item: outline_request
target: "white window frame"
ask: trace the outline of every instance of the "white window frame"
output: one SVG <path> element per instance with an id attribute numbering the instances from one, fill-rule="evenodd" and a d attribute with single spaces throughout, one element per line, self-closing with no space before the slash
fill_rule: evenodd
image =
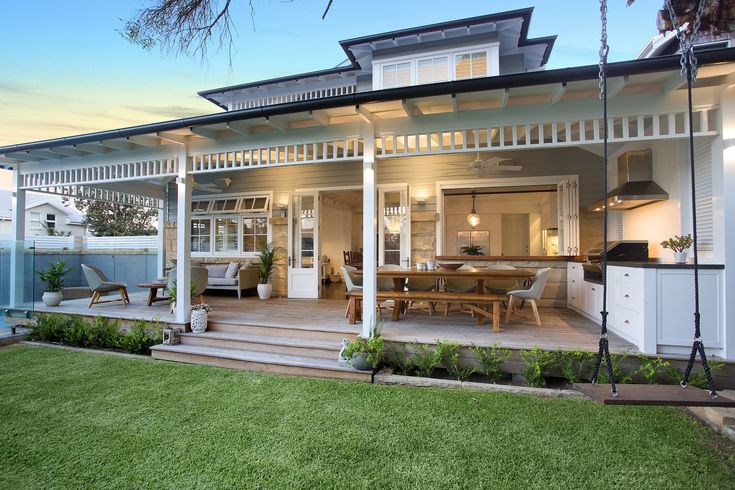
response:
<path id="1" fill-rule="evenodd" d="M 457 57 L 466 55 L 470 55 L 470 69 L 472 69 L 471 55 L 484 52 L 486 57 L 487 71 L 485 75 L 481 76 L 474 76 L 471 72 L 471 76 L 467 78 L 463 78 L 462 80 L 467 80 L 477 78 L 487 77 L 490 76 L 490 55 L 488 49 L 471 49 L 469 50 L 453 52 L 451 62 L 451 71 L 453 75 L 452 80 L 457 80 L 456 71 Z"/>
<path id="2" fill-rule="evenodd" d="M 408 86 L 414 86 L 418 85 L 418 61 L 420 61 L 447 56 L 449 65 L 448 69 L 449 81 L 456 80 L 455 63 L 455 56 L 463 54 L 485 51 L 488 65 L 488 72 L 486 76 L 495 76 L 499 75 L 499 42 L 494 42 L 485 44 L 469 46 L 464 46 L 453 49 L 447 49 L 434 51 L 430 51 L 403 56 L 378 60 L 373 62 L 373 90 L 379 90 L 383 89 L 383 66 L 407 62 L 411 63 L 411 84 Z"/>
<path id="3" fill-rule="evenodd" d="M 53 213 L 44 213 L 45 215 L 45 224 L 46 228 L 56 230 L 57 228 L 58 221 L 57 220 L 57 214 Z M 51 220 L 49 220 L 49 216 L 51 216 L 54 218 Z"/>
<path id="4" fill-rule="evenodd" d="M 40 217 L 41 213 L 39 212 L 30 212 L 30 229 L 35 230 L 40 230 L 41 228 L 41 219 Z"/>
<path id="5" fill-rule="evenodd" d="M 197 196 L 192 202 L 208 201 L 207 212 L 192 212 L 192 220 L 210 220 L 210 252 L 192 252 L 191 257 L 230 257 L 253 258 L 257 257 L 257 252 L 243 252 L 244 241 L 243 232 L 244 232 L 243 219 L 248 218 L 266 218 L 267 236 L 267 241 L 272 242 L 272 226 L 269 220 L 272 216 L 273 192 L 261 192 Z M 216 219 L 233 219 L 237 219 L 238 225 L 238 231 L 237 250 L 232 252 L 228 251 L 216 251 L 216 242 L 217 234 Z M 261 209 L 240 211 L 242 202 L 250 198 L 266 198 L 266 206 Z M 214 202 L 222 199 L 237 199 L 235 210 L 225 211 L 214 211 Z"/>

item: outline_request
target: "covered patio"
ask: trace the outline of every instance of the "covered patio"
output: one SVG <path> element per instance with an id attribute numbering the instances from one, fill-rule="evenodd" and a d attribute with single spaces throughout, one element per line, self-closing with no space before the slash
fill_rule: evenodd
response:
<path id="1" fill-rule="evenodd" d="M 509 323 L 501 322 L 501 333 L 494 333 L 490 324 L 477 326 L 468 313 L 453 311 L 446 318 L 442 313 L 429 316 L 426 310 L 413 309 L 398 321 L 391 321 L 389 309 L 382 310 L 384 319 L 382 334 L 387 341 L 406 343 L 415 342 L 433 344 L 436 339 L 455 341 L 464 346 L 472 345 L 489 346 L 494 344 L 511 349 L 526 349 L 536 346 L 546 350 L 597 350 L 600 329 L 594 322 L 571 310 L 554 308 L 540 308 L 544 321 L 542 326 L 536 326 L 531 308 L 527 306 L 519 311 Z M 266 301 L 250 296 L 239 300 L 220 294 L 208 294 L 205 299 L 212 308 L 209 318 L 210 330 L 214 332 L 245 333 L 248 327 L 266 327 L 261 331 L 271 328 L 274 332 L 282 328 L 333 333 L 335 339 L 354 336 L 360 332 L 360 325 L 349 325 L 344 316 L 347 299 L 298 299 L 276 298 Z M 100 315 L 125 321 L 141 319 L 176 325 L 175 315 L 170 314 L 167 303 L 162 302 L 146 307 L 146 293 L 130 293 L 131 304 L 124 306 L 118 303 L 107 303 L 88 308 L 86 299 L 64 301 L 60 306 L 49 308 L 38 302 L 35 311 L 87 315 Z M 610 333 L 611 350 L 617 352 L 634 351 L 636 346 Z M 336 341 L 333 348 L 338 349 L 340 341 Z"/>

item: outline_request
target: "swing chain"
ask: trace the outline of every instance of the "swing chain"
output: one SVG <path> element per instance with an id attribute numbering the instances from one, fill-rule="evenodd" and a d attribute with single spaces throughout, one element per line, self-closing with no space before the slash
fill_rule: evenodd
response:
<path id="1" fill-rule="evenodd" d="M 607 42 L 607 10 L 608 10 L 606 1 L 600 1 L 601 26 L 602 25 L 600 42 L 601 40 L 601 45 L 599 51 L 599 90 L 600 88 L 599 98 L 602 99 L 605 91 L 604 82 L 606 78 L 606 67 L 609 50 L 609 46 Z"/>
<path id="2" fill-rule="evenodd" d="M 693 27 L 689 34 L 681 30 L 679 21 L 672 4 L 671 0 L 665 0 L 665 4 L 677 38 L 680 45 L 681 57 L 680 61 L 682 78 L 690 75 L 692 82 L 696 81 L 698 67 L 693 47 L 699 33 L 705 0 L 699 0 Z"/>

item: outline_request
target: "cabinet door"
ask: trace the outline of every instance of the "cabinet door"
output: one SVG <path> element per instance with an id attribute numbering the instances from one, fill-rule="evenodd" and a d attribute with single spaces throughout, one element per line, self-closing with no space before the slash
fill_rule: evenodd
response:
<path id="1" fill-rule="evenodd" d="M 585 306 L 584 311 L 589 315 L 599 321 L 600 315 L 601 304 L 598 304 L 600 294 L 598 290 L 601 290 L 602 286 L 596 284 L 590 283 L 586 283 L 586 291 Z"/>

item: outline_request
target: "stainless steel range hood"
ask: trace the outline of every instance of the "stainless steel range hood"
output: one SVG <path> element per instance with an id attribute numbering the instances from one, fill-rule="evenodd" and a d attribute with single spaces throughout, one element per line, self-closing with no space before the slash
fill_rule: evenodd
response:
<path id="1" fill-rule="evenodd" d="M 607 202 L 611 210 L 628 210 L 663 200 L 667 200 L 669 196 L 667 192 L 653 181 L 652 149 L 626 152 L 618 157 L 618 179 L 619 185 L 608 193 Z M 603 211 L 606 203 L 601 200 L 588 207 L 590 211 Z"/>

